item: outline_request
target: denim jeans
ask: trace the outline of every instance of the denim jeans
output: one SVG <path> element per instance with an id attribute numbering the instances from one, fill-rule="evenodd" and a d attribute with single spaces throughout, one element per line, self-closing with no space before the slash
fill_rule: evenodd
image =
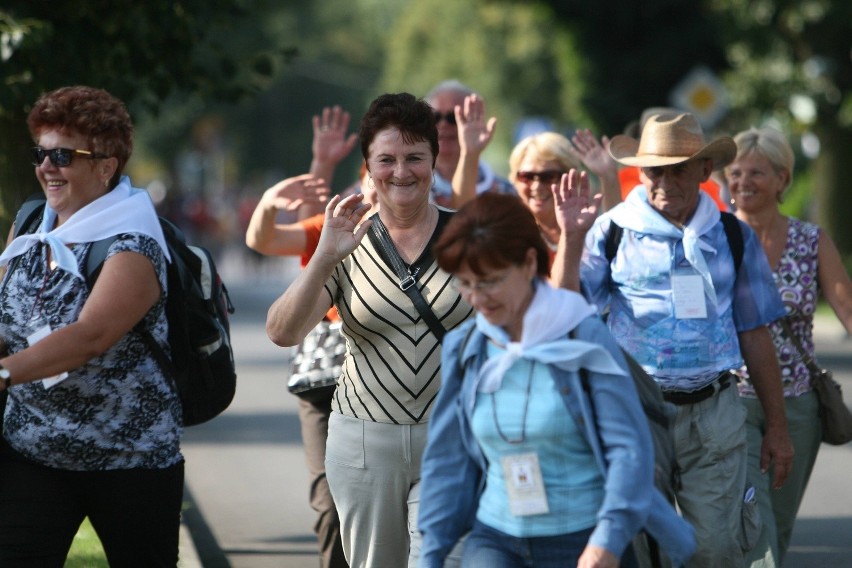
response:
<path id="1" fill-rule="evenodd" d="M 594 527 L 572 533 L 546 537 L 519 538 L 508 535 L 477 521 L 465 543 L 462 564 L 463 568 L 562 568 L 576 566 L 592 532 Z M 636 562 L 630 547 L 624 553 L 620 566 L 625 567 L 636 567 Z"/>

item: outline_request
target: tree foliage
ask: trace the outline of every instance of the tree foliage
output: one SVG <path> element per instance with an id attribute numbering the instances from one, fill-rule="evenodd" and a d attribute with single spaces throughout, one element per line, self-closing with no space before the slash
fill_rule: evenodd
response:
<path id="1" fill-rule="evenodd" d="M 852 203 L 845 197 L 846 167 L 852 160 L 852 64 L 850 48 L 852 35 L 852 3 L 827 0 L 708 0 L 709 4 L 720 20 L 720 37 L 725 47 L 730 70 L 725 74 L 734 109 L 732 119 L 742 127 L 770 122 L 782 128 L 795 142 L 800 134 L 814 134 L 819 142 L 819 153 L 812 165 L 812 190 L 819 222 L 829 232 L 848 259 L 847 265 L 852 266 L 852 228 L 846 220 L 852 215 Z"/>
<path id="2" fill-rule="evenodd" d="M 123 100 L 132 108 L 155 111 L 162 100 L 177 91 L 192 91 L 204 99 L 236 99 L 254 91 L 257 82 L 272 72 L 273 58 L 286 51 L 249 52 L 210 39 L 223 37 L 219 31 L 236 25 L 246 14 L 247 7 L 258 3 L 239 0 L 152 0 L 144 2 L 125 0 L 92 0 L 85 2 L 34 2 L 27 0 L 9 0 L 0 9 L 0 57 L 3 67 L 3 85 L 0 96 L 0 231 L 8 227 L 8 217 L 24 196 L 37 188 L 25 148 L 31 145 L 25 123 L 28 110 L 41 93 L 64 85 L 83 84 L 104 88 Z"/>
<path id="3" fill-rule="evenodd" d="M 573 68 L 581 94 L 578 102 L 606 132 L 614 132 L 648 106 L 667 105 L 670 90 L 695 66 L 702 63 L 722 76 L 727 87 L 731 111 L 719 129 L 730 133 L 769 122 L 785 131 L 796 142 L 800 134 L 814 134 L 819 141 L 820 152 L 812 165 L 813 194 L 817 202 L 820 221 L 846 255 L 852 255 L 852 226 L 843 221 L 852 215 L 852 203 L 844 196 L 845 166 L 852 162 L 852 63 L 850 59 L 850 39 L 852 35 L 852 3 L 827 0 L 705 0 L 687 3 L 676 0 L 618 0 L 603 3 L 578 0 L 552 0 L 541 2 L 551 8 L 561 26 L 570 32 L 575 47 L 562 54 L 566 67 Z M 582 60 L 573 61 L 580 52 Z"/>
<path id="4" fill-rule="evenodd" d="M 627 124 L 638 119 L 643 109 L 653 106 L 667 106 L 671 90 L 698 64 L 717 71 L 725 62 L 712 16 L 700 3 L 677 0 L 614 0 L 607 2 L 590 2 L 582 0 L 553 0 L 541 2 L 552 9 L 554 18 L 569 34 L 573 49 L 559 54 L 565 75 L 572 78 L 574 105 L 583 108 L 593 122 L 610 135 L 620 133 Z"/>
<path id="5" fill-rule="evenodd" d="M 512 126 L 518 119 L 533 115 L 547 117 L 559 125 L 583 123 L 586 118 L 571 96 L 570 73 L 565 73 L 561 61 L 571 44 L 562 30 L 555 26 L 549 11 L 539 5 L 523 3 L 483 2 L 479 0 L 460 0 L 450 3 L 439 0 L 423 0 L 410 3 L 400 15 L 389 38 L 380 88 L 389 91 L 406 90 L 423 97 L 436 84 L 447 79 L 458 79 L 485 97 L 488 115 L 498 116 L 497 135 L 486 153 L 498 170 L 506 170 L 506 158 L 512 146 Z"/>

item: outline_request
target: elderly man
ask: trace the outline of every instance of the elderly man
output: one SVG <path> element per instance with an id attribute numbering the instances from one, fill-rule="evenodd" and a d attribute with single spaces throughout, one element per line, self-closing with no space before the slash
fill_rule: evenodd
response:
<path id="1" fill-rule="evenodd" d="M 452 207 L 452 180 L 461 155 L 461 149 L 454 111 L 455 107 L 464 105 L 466 96 L 475 94 L 473 90 L 456 80 L 448 80 L 437 84 L 424 98 L 435 110 L 436 122 L 439 138 L 439 152 L 436 162 L 432 198 L 439 205 Z M 477 194 L 487 191 L 494 191 L 502 193 L 516 193 L 514 188 L 508 180 L 499 176 L 484 162 L 480 161 L 476 184 Z"/>
<path id="2" fill-rule="evenodd" d="M 726 231 L 718 209 L 699 188 L 715 168 L 721 168 L 735 158 L 736 146 L 727 136 L 708 143 L 692 114 L 654 116 L 647 122 L 638 141 L 626 136 L 614 136 L 608 151 L 621 164 L 640 167 L 643 190 L 632 191 L 624 202 L 590 223 L 596 206 L 588 207 L 588 195 L 567 185 L 567 176 L 557 194 L 557 206 L 562 209 L 564 233 L 560 246 L 567 260 L 554 264 L 554 280 L 570 287 L 579 284 L 600 310 L 609 309 L 608 323 L 616 340 L 654 377 L 667 399 L 676 406 L 674 437 L 682 484 L 675 493 L 683 516 L 694 525 L 699 547 L 689 566 L 744 566 L 744 550 L 750 546 L 742 521 L 747 496 L 745 410 L 738 399 L 729 370 L 748 364 L 768 424 L 762 446 L 761 468 L 773 470 L 775 488 L 783 484 L 791 466 L 793 451 L 787 432 L 778 362 L 766 324 L 785 314 L 764 253 L 753 231 L 741 222 Z M 742 239 L 728 239 L 728 233 L 738 229 Z M 736 267 L 737 247 L 744 260 Z"/>

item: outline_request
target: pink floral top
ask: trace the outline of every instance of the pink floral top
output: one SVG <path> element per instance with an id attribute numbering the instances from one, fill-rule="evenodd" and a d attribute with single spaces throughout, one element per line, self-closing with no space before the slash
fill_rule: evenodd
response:
<path id="1" fill-rule="evenodd" d="M 778 266 L 773 275 L 786 308 L 790 327 L 811 357 L 815 359 L 813 336 L 813 318 L 819 294 L 818 267 L 818 246 L 820 230 L 817 225 L 789 217 L 787 242 Z M 782 326 L 774 321 L 769 327 L 779 360 L 785 397 L 795 397 L 811 391 L 811 386 L 808 368 L 795 344 L 786 337 Z M 743 380 L 738 384 L 741 396 L 752 397 L 756 395 L 744 366 L 738 373 Z"/>

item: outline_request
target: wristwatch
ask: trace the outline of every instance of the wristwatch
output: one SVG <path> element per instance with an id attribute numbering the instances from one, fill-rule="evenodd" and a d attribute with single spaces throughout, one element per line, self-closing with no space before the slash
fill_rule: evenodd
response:
<path id="1" fill-rule="evenodd" d="M 2 381 L 4 385 L 4 390 L 8 390 L 12 384 L 11 381 L 11 373 L 5 367 L 0 364 L 0 381 Z"/>

